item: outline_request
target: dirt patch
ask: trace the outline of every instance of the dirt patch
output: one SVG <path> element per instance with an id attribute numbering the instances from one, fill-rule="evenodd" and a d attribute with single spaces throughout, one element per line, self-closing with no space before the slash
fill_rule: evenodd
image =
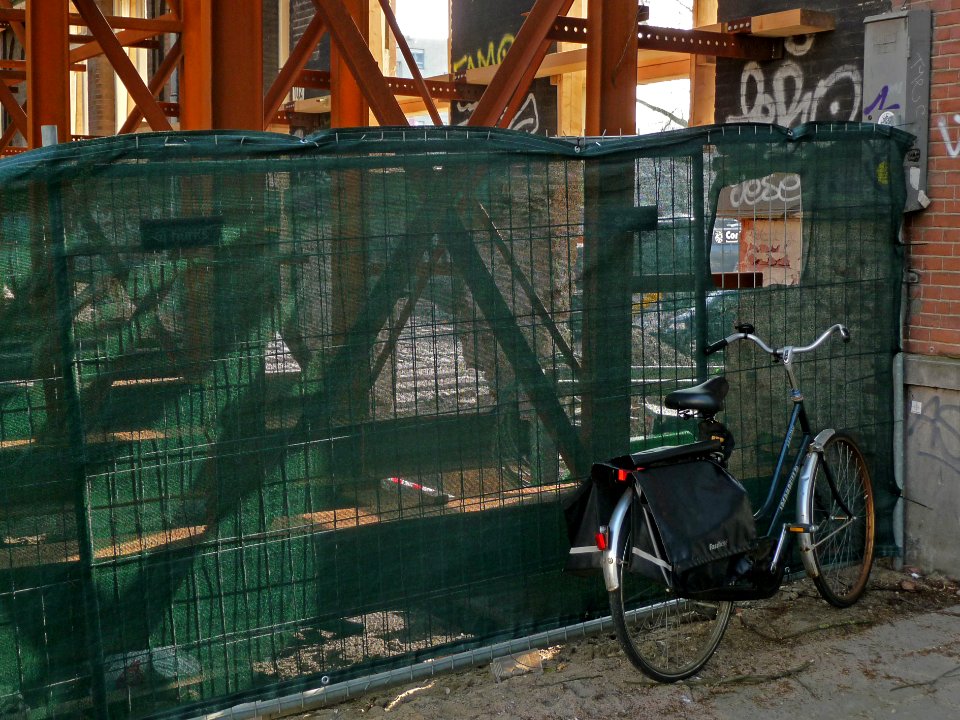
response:
<path id="1" fill-rule="evenodd" d="M 735 615 L 718 650 L 701 674 L 686 682 L 666 686 L 652 682 L 629 664 L 612 635 L 601 635 L 482 667 L 382 690 L 300 716 L 304 719 L 365 718 L 384 715 L 401 720 L 504 717 L 537 720 L 560 718 L 597 720 L 620 717 L 680 717 L 690 720 L 715 719 L 710 700 L 748 687 L 763 686 L 753 699 L 760 714 L 777 706 L 789 687 L 804 683 L 804 674 L 815 662 L 822 661 L 825 646 L 837 653 L 845 653 L 842 639 L 901 617 L 931 611 L 955 614 L 947 608 L 960 604 L 960 588 L 956 580 L 937 575 L 922 576 L 917 570 L 893 571 L 885 561 L 875 566 L 867 592 L 854 607 L 838 611 L 822 601 L 809 579 L 787 585 L 771 600 L 737 604 Z M 860 663 L 865 676 L 871 672 L 869 658 Z M 816 697 L 816 688 L 806 689 Z"/>

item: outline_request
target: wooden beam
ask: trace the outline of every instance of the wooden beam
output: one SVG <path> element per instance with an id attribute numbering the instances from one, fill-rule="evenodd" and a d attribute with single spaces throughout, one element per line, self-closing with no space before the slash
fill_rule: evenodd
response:
<path id="1" fill-rule="evenodd" d="M 687 72 L 679 72 L 680 64 L 689 62 L 689 55 L 653 50 L 639 50 L 637 56 L 638 84 L 647 83 L 687 76 Z M 536 73 L 536 78 L 554 77 L 585 70 L 587 53 L 585 48 L 573 49 L 547 55 Z M 465 74 L 467 83 L 477 85 L 489 84 L 499 68 L 499 64 L 467 70 Z"/>
<path id="2" fill-rule="evenodd" d="M 813 34 L 835 30 L 836 22 L 832 13 L 802 9 L 791 9 L 782 11 L 743 18 L 721 23 L 715 23 L 696 29 L 711 32 L 735 32 L 748 33 L 755 36 L 784 38 L 802 34 Z"/>
<path id="3" fill-rule="evenodd" d="M 153 130 L 158 131 L 172 129 L 169 122 L 123 48 L 104 16 L 93 0 L 72 0 L 75 6 L 85 20 L 89 28 L 96 38 L 106 56 L 136 104 L 141 110 Z"/>
<path id="4" fill-rule="evenodd" d="M 689 62 L 690 96 L 689 126 L 700 126 L 712 124 L 715 120 L 716 63 L 714 59 L 700 55 L 691 55 Z M 694 0 L 693 9 L 694 27 L 701 27 L 716 23 L 718 15 L 718 0 Z"/>

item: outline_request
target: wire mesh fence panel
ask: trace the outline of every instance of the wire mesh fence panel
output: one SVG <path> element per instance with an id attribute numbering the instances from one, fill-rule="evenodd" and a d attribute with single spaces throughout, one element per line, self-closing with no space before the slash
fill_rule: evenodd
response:
<path id="1" fill-rule="evenodd" d="M 38 150 L 0 163 L 0 525 L 0 708 L 17 717 L 186 715 L 368 674 L 599 616 L 607 604 L 600 584 L 560 573 L 567 549 L 561 503 L 595 461 L 631 450 L 692 440 L 696 430 L 661 406 L 664 394 L 725 370 L 733 387 L 725 418 L 737 436 L 736 471 L 757 480 L 772 469 L 771 442 L 787 416 L 781 379 L 753 352 L 706 358 L 701 350 L 741 319 L 777 344 L 802 343 L 834 321 L 851 326 L 853 345 L 826 348 L 799 368 L 817 422 L 856 430 L 866 446 L 877 486 L 882 548 L 892 551 L 892 354 L 897 351 L 901 260 L 896 243 L 904 192 L 899 166 L 908 140 L 901 132 L 872 126 L 829 125 L 794 130 L 749 125 L 707 128 L 631 139 L 546 140 L 507 132 L 452 129 L 329 132 L 301 141 L 283 136 L 231 133 L 124 136 Z"/>

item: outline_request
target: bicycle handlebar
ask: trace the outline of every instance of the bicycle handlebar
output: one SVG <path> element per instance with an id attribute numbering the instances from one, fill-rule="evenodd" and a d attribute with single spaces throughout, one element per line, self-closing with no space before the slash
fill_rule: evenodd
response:
<path id="1" fill-rule="evenodd" d="M 814 350 L 826 341 L 832 333 L 839 332 L 842 340 L 846 343 L 850 342 L 851 336 L 849 329 L 842 324 L 837 323 L 828 329 L 809 345 L 798 347 L 785 346 L 781 348 L 773 348 L 769 346 L 761 339 L 752 333 L 752 326 L 739 326 L 742 330 L 707 346 L 704 351 L 707 356 L 727 347 L 730 343 L 742 340 L 750 340 L 759 346 L 762 350 L 778 359 L 795 354 L 804 353 Z"/>

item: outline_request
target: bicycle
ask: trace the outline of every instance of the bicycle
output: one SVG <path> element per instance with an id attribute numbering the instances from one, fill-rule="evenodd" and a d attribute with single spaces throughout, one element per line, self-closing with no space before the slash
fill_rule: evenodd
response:
<path id="1" fill-rule="evenodd" d="M 771 597 L 781 586 L 796 538 L 803 566 L 824 599 L 838 608 L 854 604 L 863 592 L 871 570 L 874 542 L 874 511 L 872 486 L 863 454 L 849 434 L 826 428 L 814 436 L 792 363 L 800 355 L 817 349 L 836 331 L 846 343 L 850 340 L 848 328 L 836 323 L 808 346 L 772 348 L 755 335 L 753 325 L 738 324 L 735 333 L 705 348 L 710 355 L 737 341 L 750 340 L 786 369 L 793 408 L 764 505 L 753 514 L 744 491 L 743 498 L 754 525 L 767 520 L 766 532 L 752 536 L 746 550 L 703 566 L 712 568 L 697 581 L 668 571 L 671 566 L 664 539 L 651 532 L 650 510 L 640 488 L 642 479 L 658 469 L 701 467 L 726 468 L 734 436 L 714 416 L 721 411 L 729 385 L 722 375 L 666 395 L 665 405 L 685 416 L 700 419 L 700 440 L 690 444 L 645 451 L 594 466 L 609 474 L 612 482 L 627 484 L 606 524 L 601 526 L 595 537 L 616 635 L 629 660 L 649 677 L 664 683 L 692 677 L 706 664 L 718 646 L 727 627 L 735 601 Z M 657 584 L 630 569 L 636 555 L 662 575 Z M 796 513 L 792 521 L 782 522 L 783 512 L 796 484 Z M 784 475 L 796 429 L 802 433 L 788 472 Z"/>

